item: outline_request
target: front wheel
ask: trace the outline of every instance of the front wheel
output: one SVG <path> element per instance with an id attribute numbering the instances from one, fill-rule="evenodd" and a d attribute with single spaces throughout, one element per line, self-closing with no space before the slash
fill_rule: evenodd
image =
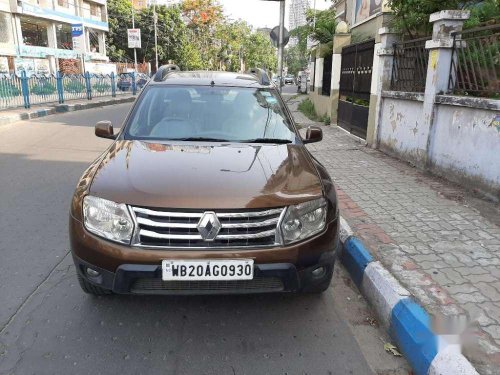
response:
<path id="1" fill-rule="evenodd" d="M 304 287 L 302 291 L 303 293 L 312 294 L 319 294 L 323 293 L 329 289 L 333 276 L 333 268 L 332 266 L 328 274 L 324 276 L 326 277 L 320 283 L 308 285 Z"/>
<path id="2" fill-rule="evenodd" d="M 112 291 L 92 284 L 86 280 L 79 274 L 77 275 L 79 284 L 81 288 L 85 293 L 97 296 L 109 295 L 112 294 Z"/>

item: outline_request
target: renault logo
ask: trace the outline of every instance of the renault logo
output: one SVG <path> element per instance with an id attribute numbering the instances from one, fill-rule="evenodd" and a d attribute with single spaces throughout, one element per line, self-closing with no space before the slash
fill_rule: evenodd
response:
<path id="1" fill-rule="evenodd" d="M 219 220 L 214 212 L 205 212 L 200 219 L 201 220 L 198 222 L 197 229 L 204 241 L 213 241 L 221 229 L 221 225 Z"/>

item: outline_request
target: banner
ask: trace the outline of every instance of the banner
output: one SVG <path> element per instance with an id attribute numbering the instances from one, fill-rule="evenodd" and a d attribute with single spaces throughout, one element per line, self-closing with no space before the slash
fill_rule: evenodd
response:
<path id="1" fill-rule="evenodd" d="M 128 48 L 141 48 L 141 33 L 140 29 L 129 29 L 127 30 L 128 38 Z"/>
<path id="2" fill-rule="evenodd" d="M 84 31 L 83 24 L 79 23 L 81 24 L 71 24 L 72 34 L 73 50 L 77 52 L 81 52 L 81 53 L 85 52 L 85 46 Z"/>
<path id="3" fill-rule="evenodd" d="M 358 23 L 382 11 L 382 0 L 356 0 L 356 4 L 355 23 Z"/>

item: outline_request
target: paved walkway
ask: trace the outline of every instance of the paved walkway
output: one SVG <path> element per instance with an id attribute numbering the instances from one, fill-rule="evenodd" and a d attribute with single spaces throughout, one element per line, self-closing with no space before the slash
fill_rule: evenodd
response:
<path id="1" fill-rule="evenodd" d="M 378 258 L 432 315 L 468 315 L 473 340 L 464 349 L 464 353 L 482 374 L 500 374 L 500 228 L 498 224 L 500 217 L 500 206 L 477 199 L 458 187 L 441 179 L 429 175 L 382 153 L 365 146 L 359 141 L 336 126 L 323 126 L 324 140 L 309 147 L 314 156 L 325 165 L 336 184 L 342 216 L 348 221 L 354 231 Z M 295 109 L 304 97 L 291 98 L 288 103 L 298 123 L 302 125 L 309 125 L 313 123 Z"/>

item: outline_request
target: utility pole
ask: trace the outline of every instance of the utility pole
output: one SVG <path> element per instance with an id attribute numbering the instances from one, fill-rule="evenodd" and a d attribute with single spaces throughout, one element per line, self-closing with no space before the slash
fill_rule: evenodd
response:
<path id="1" fill-rule="evenodd" d="M 136 48 L 134 48 L 134 70 L 136 74 L 137 72 L 137 55 Z M 132 7 L 132 28 L 135 29 L 135 10 L 133 6 Z"/>
<path id="2" fill-rule="evenodd" d="M 283 81 L 283 66 L 284 34 L 285 7 L 285 0 L 281 0 L 280 3 L 280 17 L 279 28 L 278 51 L 278 73 L 280 78 L 279 87 L 280 92 L 282 91 Z"/>
<path id="3" fill-rule="evenodd" d="M 155 61 L 156 69 L 157 71 L 159 67 L 158 56 L 158 52 L 157 33 L 157 23 L 158 19 L 156 11 L 156 0 L 154 0 L 153 7 L 153 12 L 154 28 L 154 32 L 155 52 Z"/>

